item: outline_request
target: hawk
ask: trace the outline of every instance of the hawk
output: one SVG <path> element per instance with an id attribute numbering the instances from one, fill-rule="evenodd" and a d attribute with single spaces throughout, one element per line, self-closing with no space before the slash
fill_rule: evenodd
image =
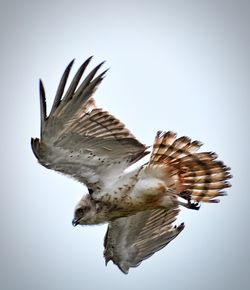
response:
<path id="1" fill-rule="evenodd" d="M 184 229 L 184 222 L 177 226 L 173 224 L 182 206 L 191 209 L 199 209 L 200 202 L 215 203 L 219 201 L 217 197 L 225 195 L 224 189 L 230 186 L 227 180 L 231 177 L 230 168 L 225 166 L 222 161 L 218 161 L 215 152 L 197 152 L 202 144 L 187 137 L 178 137 L 174 132 L 157 132 L 148 161 L 141 165 L 130 167 L 149 153 L 149 148 L 143 144 L 116 118 L 96 105 L 92 96 L 108 70 L 98 73 L 103 63 L 96 66 L 81 82 L 82 76 L 92 57 L 90 57 L 81 65 L 67 89 L 65 87 L 74 60 L 70 62 L 62 76 L 49 115 L 46 111 L 46 99 L 44 87 L 40 80 L 40 100 L 41 122 L 40 139 L 36 138 L 31 139 L 32 150 L 41 165 L 73 177 L 87 186 L 88 191 L 77 204 L 74 212 L 73 225 L 90 225 L 108 223 L 108 227 L 104 242 L 104 256 L 107 264 L 111 259 L 123 272 L 128 273 L 130 267 L 136 267 L 143 261 L 164 247 Z"/>

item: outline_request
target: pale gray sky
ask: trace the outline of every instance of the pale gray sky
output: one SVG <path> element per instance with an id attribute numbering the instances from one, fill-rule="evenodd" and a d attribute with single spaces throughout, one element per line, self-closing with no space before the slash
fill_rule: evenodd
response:
<path id="1" fill-rule="evenodd" d="M 250 1 L 227 1 L 95 1 L 6 1 L 0 3 L 1 57 L 1 153 L 1 190 L 0 289 L 15 290 L 25 289 L 50 290 L 144 289 L 199 290 L 248 289 L 250 272 L 249 229 L 249 166 L 250 60 L 249 52 L 250 42 Z M 73 228 L 71 224 L 74 206 L 86 189 L 76 182 L 38 165 L 30 149 L 30 137 L 39 135 L 39 115 L 38 78 L 43 78 L 50 106 L 63 69 L 71 59 L 77 58 L 73 71 L 90 55 L 94 55 L 93 65 L 103 60 L 108 62 L 104 65 L 111 68 L 96 95 L 97 103 L 119 117 L 142 142 L 151 145 L 157 130 L 172 130 L 204 142 L 204 150 L 214 150 L 226 164 L 232 167 L 233 186 L 218 205 L 204 204 L 198 212 L 184 210 L 177 221 L 186 223 L 186 229 L 168 246 L 125 276 L 111 262 L 106 269 L 102 255 L 104 234 L 107 226 L 81 227 Z"/>

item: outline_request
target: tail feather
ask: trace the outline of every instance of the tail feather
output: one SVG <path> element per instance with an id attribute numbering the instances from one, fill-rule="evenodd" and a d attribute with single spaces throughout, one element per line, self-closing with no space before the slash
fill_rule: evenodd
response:
<path id="1" fill-rule="evenodd" d="M 159 165 L 166 169 L 167 178 L 171 178 L 175 181 L 167 184 L 173 184 L 176 191 L 180 193 L 184 192 L 189 193 L 191 200 L 207 202 L 219 202 L 215 197 L 226 195 L 222 190 L 231 186 L 227 180 L 232 177 L 229 172 L 230 168 L 225 166 L 223 162 L 217 160 L 217 155 L 213 152 L 197 152 L 202 144 L 198 141 L 192 141 L 187 137 L 181 137 L 177 139 L 176 134 L 170 131 L 165 133 L 158 132 L 156 136 L 150 161 L 148 166 Z"/>

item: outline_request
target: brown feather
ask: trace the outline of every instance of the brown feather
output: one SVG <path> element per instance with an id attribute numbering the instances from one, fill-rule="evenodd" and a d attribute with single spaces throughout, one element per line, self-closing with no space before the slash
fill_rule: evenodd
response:
<path id="1" fill-rule="evenodd" d="M 177 139 L 176 134 L 172 132 L 168 132 L 164 133 L 158 132 L 155 141 L 149 164 L 148 166 L 159 165 L 164 165 L 166 172 L 166 179 L 170 175 L 174 181 L 173 185 L 174 189 L 181 193 L 183 191 L 189 192 L 192 200 L 196 201 L 211 202 L 215 200 L 214 198 L 222 195 L 222 190 L 231 186 L 227 181 L 231 176 L 229 173 L 230 168 L 226 167 L 222 162 L 217 160 L 217 155 L 213 152 L 197 152 L 201 145 L 200 141 L 192 141 L 187 137 L 181 137 Z M 169 181 L 168 184 L 172 184 Z"/>

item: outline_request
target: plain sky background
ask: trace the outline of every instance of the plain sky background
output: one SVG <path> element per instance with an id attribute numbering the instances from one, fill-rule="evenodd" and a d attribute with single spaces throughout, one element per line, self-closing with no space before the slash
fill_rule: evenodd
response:
<path id="1" fill-rule="evenodd" d="M 1 231 L 0 248 L 0 290 L 55 290 L 139 289 L 148 290 L 249 289 L 250 262 L 249 215 L 250 197 L 249 186 L 250 76 L 250 1 L 191 1 L 95 1 L 12 1 L 2 0 L 0 4 L 1 56 L 0 72 L 1 76 L 1 191 L 0 214 Z M 184 221 L 187 227 L 172 243 L 125 276 L 111 263 L 105 268 L 103 256 L 103 242 L 106 226 L 82 227 L 73 228 L 71 224 L 74 206 L 86 189 L 77 182 L 44 168 L 37 163 L 30 148 L 30 137 L 39 136 L 39 113 L 38 78 L 43 78 L 50 106 L 63 70 L 71 59 L 77 58 L 72 72 L 90 55 L 94 55 L 92 67 L 101 61 L 106 60 L 105 68 L 110 67 L 108 74 L 96 94 L 97 103 L 119 117 L 143 143 L 151 145 L 157 130 L 172 130 L 181 135 L 187 135 L 204 143 L 204 150 L 215 151 L 224 162 L 231 167 L 234 177 L 227 196 L 222 198 L 220 204 L 203 204 L 199 212 L 183 210 L 177 223 Z"/>

